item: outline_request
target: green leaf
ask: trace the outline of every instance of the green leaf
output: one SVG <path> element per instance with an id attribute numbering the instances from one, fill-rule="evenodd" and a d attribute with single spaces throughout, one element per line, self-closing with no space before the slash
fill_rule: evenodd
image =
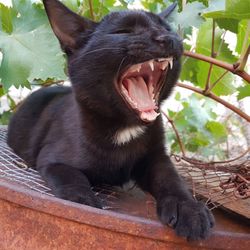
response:
<path id="1" fill-rule="evenodd" d="M 31 31 L 35 29 L 39 26 L 41 25 L 48 24 L 48 19 L 42 7 L 42 4 L 34 4 L 29 0 L 12 0 L 13 4 L 13 8 L 11 8 L 12 16 L 13 28 L 13 32 L 18 33 L 20 33 L 26 31 Z M 27 12 L 28 14 L 28 19 L 27 16 Z"/>
<path id="2" fill-rule="evenodd" d="M 205 126 L 208 131 L 217 139 L 222 138 L 227 136 L 227 131 L 226 127 L 222 124 L 218 122 L 214 121 L 208 121 Z"/>
<path id="3" fill-rule="evenodd" d="M 0 67 L 1 67 L 3 56 L 2 52 L 1 51 L 0 49 Z"/>
<path id="4" fill-rule="evenodd" d="M 11 110 L 14 110 L 16 106 L 16 104 L 13 98 L 8 94 L 7 93 L 7 97 L 9 102 L 9 106 Z"/>
<path id="5" fill-rule="evenodd" d="M 212 30 L 212 20 L 207 20 L 207 21 L 203 23 L 199 30 L 199 31 L 196 44 L 196 52 L 209 56 L 211 56 Z M 219 53 L 216 58 L 229 63 L 234 63 L 237 59 L 228 48 L 227 44 L 222 40 L 223 30 L 222 30 L 218 28 L 215 29 L 215 33 L 214 46 L 215 52 L 219 52 L 217 51 L 220 50 Z"/>
<path id="6" fill-rule="evenodd" d="M 237 38 L 236 52 L 239 52 L 237 53 L 241 54 L 242 50 L 243 43 L 246 35 L 247 25 L 248 27 L 248 22 L 250 22 L 250 20 L 241 20 L 243 21 L 239 22 Z M 249 32 L 248 40 L 247 44 L 250 44 L 250 34 Z"/>
<path id="7" fill-rule="evenodd" d="M 181 96 L 180 92 L 177 92 L 175 96 L 175 100 L 180 101 L 181 97 Z"/>
<path id="8" fill-rule="evenodd" d="M 197 74 L 199 70 L 198 65 L 198 60 L 193 58 L 187 57 L 185 57 L 183 62 L 181 74 L 180 79 L 183 81 L 189 81 L 197 84 L 198 80 L 197 79 Z"/>
<path id="9" fill-rule="evenodd" d="M 3 88 L 0 88 L 0 97 L 4 96 L 6 94 Z"/>
<path id="10" fill-rule="evenodd" d="M 4 111 L 0 116 L 0 124 L 3 125 L 8 125 L 9 121 L 10 118 L 12 113 L 9 111 Z"/>
<path id="11" fill-rule="evenodd" d="M 140 2 L 144 8 L 154 13 L 159 13 L 161 10 L 166 8 L 166 5 L 163 0 L 144 0 L 140 1 Z"/>
<path id="12" fill-rule="evenodd" d="M 230 31 L 234 33 L 238 33 L 238 25 L 239 21 L 231 18 L 222 18 L 220 19 L 215 19 L 216 22 L 221 29 L 225 29 Z"/>
<path id="13" fill-rule="evenodd" d="M 198 132 L 194 134 L 193 134 L 190 139 L 186 145 L 186 149 L 190 151 L 190 152 L 194 152 L 197 151 L 198 148 L 201 147 L 207 146 L 209 144 L 209 140 L 205 135 L 205 134 Z"/>
<path id="14" fill-rule="evenodd" d="M 14 85 L 17 87 L 21 85 L 23 86 L 35 79 L 40 79 L 45 80 L 48 78 L 53 78 L 57 80 L 65 79 L 66 76 L 63 70 L 65 62 L 62 52 L 60 50 L 59 45 L 47 22 L 44 21 L 44 12 L 40 11 L 38 6 L 34 4 L 32 5 L 28 0 L 21 0 L 19 1 L 15 0 L 13 4 L 12 13 L 16 13 L 13 19 L 13 32 L 9 34 L 0 30 L 0 48 L 5 56 L 4 55 L 0 69 L 0 77 L 5 90 L 9 89 L 10 86 Z M 27 13 L 29 13 L 29 18 L 27 18 Z"/>
<path id="15" fill-rule="evenodd" d="M 250 1 L 248 0 L 227 0 L 226 3 L 226 11 L 229 14 L 237 16 L 238 19 L 249 19 L 250 17 Z"/>
<path id="16" fill-rule="evenodd" d="M 214 11 L 206 13 L 203 14 L 204 17 L 211 18 L 216 18 L 214 19 L 223 18 L 230 18 L 239 20 L 246 19 L 250 19 L 250 1 L 248 0 L 226 0 L 226 3 L 225 10 L 219 11 Z"/>
<path id="17" fill-rule="evenodd" d="M 230 30 L 231 31 L 237 33 L 238 27 L 238 20 L 237 20 L 230 18 L 214 18 L 219 27 L 222 29 Z M 206 17 L 208 18 L 209 13 L 216 11 L 225 11 L 226 5 L 225 0 L 221 0 L 217 1 L 210 1 L 209 3 L 209 7 L 203 10 L 201 14 L 201 16 Z"/>
<path id="18" fill-rule="evenodd" d="M 240 100 L 246 97 L 250 97 L 250 86 L 248 83 L 247 85 L 239 87 L 238 89 L 237 87 L 238 92 L 237 99 Z"/>
<path id="19" fill-rule="evenodd" d="M 168 111 L 171 118 L 173 118 L 178 129 L 178 130 L 183 131 L 187 130 L 192 132 L 197 131 L 203 129 L 207 121 L 211 119 L 215 115 L 210 111 L 213 107 L 209 101 L 206 102 L 202 104 L 202 99 L 200 98 L 202 97 L 197 94 L 192 94 L 192 95 L 187 98 L 189 99 L 183 99 L 182 102 L 183 109 L 176 113 L 177 112 L 170 113 L 170 111 Z"/>
<path id="20" fill-rule="evenodd" d="M 234 78 L 234 76 L 230 74 L 226 74 L 216 85 L 212 90 L 212 92 L 219 96 L 227 96 L 232 94 L 236 92 L 236 88 L 233 84 Z M 206 83 L 209 69 L 209 64 L 205 62 L 199 61 L 198 64 L 198 71 L 199 71 L 197 75 L 198 80 L 198 84 L 196 84 L 202 88 L 204 88 Z M 225 70 L 219 67 L 215 66 L 213 66 L 212 72 L 210 78 L 210 82 L 213 83 L 219 79 L 225 71 Z"/>
<path id="21" fill-rule="evenodd" d="M 62 0 L 63 4 L 64 4 L 70 9 L 75 12 L 78 12 L 79 8 L 79 4 L 81 3 L 77 0 Z"/>
<path id="22" fill-rule="evenodd" d="M 5 32 L 10 34 L 11 33 L 13 29 L 12 18 L 12 14 L 10 8 L 0 3 L 0 11 L 1 27 L 4 32 L 5 30 Z"/>
<path id="23" fill-rule="evenodd" d="M 173 118 L 176 114 L 176 112 L 169 109 L 167 110 L 168 112 L 168 114 L 170 118 Z"/>
<path id="24" fill-rule="evenodd" d="M 224 10 L 220 10 L 216 9 L 216 11 L 211 11 L 203 14 L 202 16 L 207 18 L 211 18 L 215 19 L 220 28 L 229 30 L 235 33 L 238 33 L 238 23 L 243 19 L 250 19 L 250 1 L 248 0 L 226 0 L 225 8 Z"/>
<path id="25" fill-rule="evenodd" d="M 203 14 L 204 17 L 217 19 L 221 18 L 232 19 L 230 18 L 234 19 L 239 20 L 245 19 L 249 19 L 250 17 L 249 13 L 245 13 L 241 14 L 235 13 L 234 12 L 232 13 L 224 11 L 216 11 L 214 12 Z"/>

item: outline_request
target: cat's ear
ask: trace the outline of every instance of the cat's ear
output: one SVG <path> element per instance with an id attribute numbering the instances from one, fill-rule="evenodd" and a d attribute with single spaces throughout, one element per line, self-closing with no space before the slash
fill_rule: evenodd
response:
<path id="1" fill-rule="evenodd" d="M 57 0 L 43 0 L 44 6 L 50 22 L 52 28 L 54 32 L 61 44 L 62 49 L 67 53 L 73 52 L 74 50 L 78 48 L 79 44 L 79 40 L 83 35 L 83 33 L 89 31 L 93 31 L 97 24 L 91 21 L 80 16 L 70 10 L 60 2 Z"/>
<path id="2" fill-rule="evenodd" d="M 165 19 L 173 12 L 177 5 L 177 2 L 175 2 L 172 4 L 166 9 L 160 13 L 158 14 L 161 18 Z"/>

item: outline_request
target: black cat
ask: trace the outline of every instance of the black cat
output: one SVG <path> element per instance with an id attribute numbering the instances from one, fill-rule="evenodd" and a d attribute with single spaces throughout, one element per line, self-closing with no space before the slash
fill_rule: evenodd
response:
<path id="1" fill-rule="evenodd" d="M 165 149 L 162 121 L 158 109 L 161 102 L 166 99 L 177 80 L 180 70 L 180 60 L 183 50 L 181 41 L 160 16 L 142 11 L 129 11 L 110 13 L 99 24 L 83 18 L 72 12 L 57 0 L 43 0 L 45 8 L 54 32 L 67 56 L 69 77 L 72 83 L 72 88 L 60 87 L 44 88 L 35 92 L 23 103 L 10 121 L 8 136 L 8 143 L 18 155 L 24 159 L 29 165 L 36 168 L 51 188 L 55 195 L 61 198 L 101 208 L 103 203 L 92 193 L 91 186 L 101 184 L 121 185 L 130 180 L 134 180 L 142 189 L 151 193 L 157 201 L 157 211 L 161 221 L 175 228 L 177 234 L 192 240 L 206 237 L 214 223 L 213 216 L 203 203 L 195 201 L 176 171 Z M 167 9 L 163 14 L 168 15 L 171 10 Z"/>

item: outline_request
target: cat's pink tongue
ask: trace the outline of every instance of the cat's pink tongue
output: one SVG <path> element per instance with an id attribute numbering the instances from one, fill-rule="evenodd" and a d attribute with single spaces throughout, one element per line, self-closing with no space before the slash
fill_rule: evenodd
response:
<path id="1" fill-rule="evenodd" d="M 147 85 L 142 77 L 132 77 L 125 80 L 126 82 L 128 92 L 130 97 L 137 105 L 138 110 L 143 111 L 150 111 L 155 109 L 156 107 L 152 97 L 152 92 L 150 96 L 150 94 Z"/>
<path id="2" fill-rule="evenodd" d="M 125 84 L 127 87 L 128 93 L 130 97 L 137 106 L 137 108 L 140 112 L 140 118 L 143 120 L 147 121 L 151 121 L 155 120 L 158 115 L 159 115 L 155 110 L 157 107 L 153 99 L 153 92 L 152 94 L 153 89 L 149 89 L 143 78 L 140 76 L 138 77 L 133 77 L 125 79 Z"/>

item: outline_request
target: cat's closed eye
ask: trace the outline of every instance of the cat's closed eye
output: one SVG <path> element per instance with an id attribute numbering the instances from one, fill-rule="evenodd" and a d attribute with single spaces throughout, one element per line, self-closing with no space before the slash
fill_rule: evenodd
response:
<path id="1" fill-rule="evenodd" d="M 119 29 L 112 32 L 112 34 L 128 34 L 133 32 L 133 30 L 128 28 L 123 28 L 125 29 Z"/>

